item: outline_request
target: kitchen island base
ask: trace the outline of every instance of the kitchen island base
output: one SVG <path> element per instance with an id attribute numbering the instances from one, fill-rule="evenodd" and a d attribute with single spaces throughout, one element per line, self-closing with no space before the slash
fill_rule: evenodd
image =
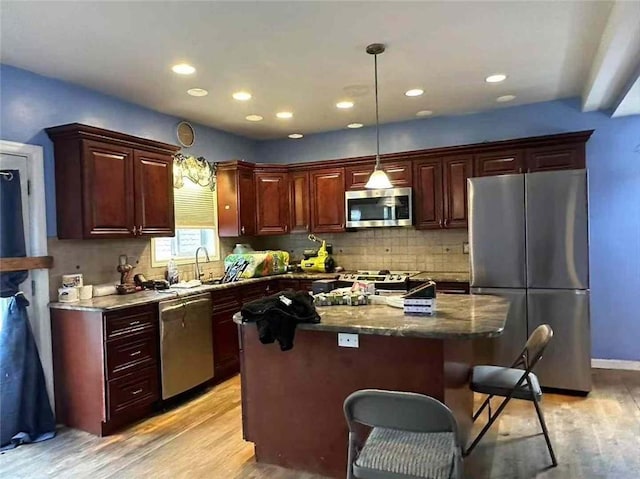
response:
<path id="1" fill-rule="evenodd" d="M 294 349 L 282 353 L 277 344 L 264 345 L 259 342 L 256 324 L 244 323 L 239 326 L 241 349 L 242 410 L 244 439 L 254 443 L 257 461 L 338 478 L 346 477 L 348 431 L 343 412 L 343 399 L 356 390 L 370 388 L 416 392 L 431 396 L 445 403 L 454 412 L 464 441 L 471 427 L 473 395 L 468 386 L 473 344 L 468 338 L 446 339 L 359 334 L 359 348 L 338 347 L 337 332 L 300 329 L 296 331 Z"/>

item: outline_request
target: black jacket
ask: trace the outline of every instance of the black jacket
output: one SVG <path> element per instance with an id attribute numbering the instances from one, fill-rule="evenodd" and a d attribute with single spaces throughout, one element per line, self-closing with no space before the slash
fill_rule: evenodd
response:
<path id="1" fill-rule="evenodd" d="M 249 302 L 244 304 L 241 310 L 243 321 L 256 321 L 260 340 L 264 344 L 272 343 L 277 340 L 282 351 L 292 349 L 296 326 L 299 322 L 316 323 L 320 322 L 320 318 L 316 311 L 312 298 L 307 292 L 288 290 L 270 296 Z"/>

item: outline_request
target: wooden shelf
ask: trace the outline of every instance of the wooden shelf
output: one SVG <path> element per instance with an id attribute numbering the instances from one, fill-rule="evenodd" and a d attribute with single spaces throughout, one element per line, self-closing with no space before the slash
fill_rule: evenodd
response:
<path id="1" fill-rule="evenodd" d="M 0 258 L 0 272 L 5 272 L 40 269 L 50 269 L 53 265 L 53 256 L 40 256 L 38 257 L 22 257 Z"/>

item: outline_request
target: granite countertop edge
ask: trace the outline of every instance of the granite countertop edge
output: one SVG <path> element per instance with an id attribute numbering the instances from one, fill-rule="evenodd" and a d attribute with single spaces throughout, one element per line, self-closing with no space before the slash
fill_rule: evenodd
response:
<path id="1" fill-rule="evenodd" d="M 403 310 L 384 305 L 354 306 L 329 306 L 317 308 L 322 322 L 316 323 L 300 323 L 296 326 L 302 330 L 337 333 L 354 333 L 368 335 L 441 339 L 473 339 L 497 337 L 503 333 L 510 303 L 503 298 L 489 295 L 472 295 L 440 294 L 438 298 L 438 304 L 436 314 L 432 316 L 423 316 L 405 315 Z M 245 326 L 252 323 L 244 320 L 239 312 L 233 316 L 234 323 Z"/>
<path id="2" fill-rule="evenodd" d="M 125 295 L 111 295 L 73 302 L 50 302 L 48 305 L 50 309 L 81 311 L 109 311 L 150 304 L 182 297 L 186 297 L 215 291 L 228 289 L 280 279 L 330 279 L 337 278 L 338 273 L 286 273 L 286 274 L 266 276 L 267 277 L 245 279 L 231 283 L 204 285 L 187 289 L 172 289 L 160 291 L 142 291 Z"/>

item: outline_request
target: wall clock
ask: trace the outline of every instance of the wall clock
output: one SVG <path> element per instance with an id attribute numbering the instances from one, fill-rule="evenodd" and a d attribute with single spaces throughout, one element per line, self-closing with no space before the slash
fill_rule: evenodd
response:
<path id="1" fill-rule="evenodd" d="M 193 126 L 189 123 L 185 121 L 181 121 L 177 126 L 177 137 L 180 144 L 184 147 L 190 147 L 194 144 L 195 140 L 195 132 Z"/>

